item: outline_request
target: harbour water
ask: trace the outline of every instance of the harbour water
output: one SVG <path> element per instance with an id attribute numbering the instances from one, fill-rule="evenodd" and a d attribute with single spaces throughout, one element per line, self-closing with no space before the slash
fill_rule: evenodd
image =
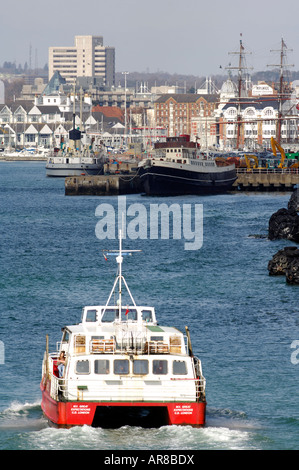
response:
<path id="1" fill-rule="evenodd" d="M 49 334 L 51 351 L 60 339 L 62 326 L 79 322 L 82 306 L 104 303 L 108 297 L 115 274 L 115 263 L 103 260 L 102 249 L 117 248 L 117 240 L 101 240 L 94 234 L 98 219 L 95 214 L 99 204 L 110 204 L 117 209 L 117 197 L 68 197 L 64 195 L 64 179 L 45 178 L 45 162 L 0 162 L 0 306 L 0 339 L 3 353 L 0 359 L 0 449 L 21 450 L 99 449 L 104 450 L 235 450 L 297 450 L 299 439 L 299 407 L 298 388 L 299 362 L 292 345 L 299 340 L 298 287 L 287 285 L 284 277 L 269 277 L 267 269 L 268 260 L 280 249 L 293 243 L 282 240 L 270 242 L 267 238 L 268 221 L 273 212 L 287 205 L 291 193 L 241 193 L 204 197 L 150 198 L 140 195 L 127 195 L 127 204 L 139 203 L 147 208 L 154 203 L 203 204 L 203 246 L 198 250 L 185 250 L 183 239 L 149 239 L 125 240 L 123 245 L 143 252 L 125 260 L 126 279 L 136 301 L 155 306 L 160 324 L 172 325 L 182 330 L 189 325 L 194 353 L 201 358 L 207 383 L 207 422 L 204 428 L 166 426 L 159 429 L 144 429 L 137 427 L 125 427 L 115 430 L 85 427 L 66 430 L 50 428 L 42 415 L 40 406 L 41 396 L 39 387 L 46 334 Z"/>

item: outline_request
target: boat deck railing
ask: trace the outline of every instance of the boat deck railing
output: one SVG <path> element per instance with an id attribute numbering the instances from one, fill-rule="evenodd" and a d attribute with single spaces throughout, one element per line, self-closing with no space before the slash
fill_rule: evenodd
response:
<path id="1" fill-rule="evenodd" d="M 253 168 L 249 169 L 244 167 L 245 168 L 236 168 L 237 174 L 251 173 L 258 174 L 299 174 L 299 168 Z"/>
<path id="2" fill-rule="evenodd" d="M 75 343 L 75 354 L 126 354 L 130 353 L 138 355 L 167 354 L 176 354 L 180 355 L 186 353 L 188 340 L 185 334 L 182 342 L 180 336 L 168 341 L 162 340 L 148 340 L 144 337 L 139 337 L 123 338 L 118 342 L 115 338 L 109 339 L 94 339 L 90 340 L 88 349 L 84 344 Z"/>
<path id="3" fill-rule="evenodd" d="M 51 389 L 50 394 L 53 399 L 59 401 L 88 401 L 113 402 L 141 401 L 162 402 L 160 401 L 168 402 L 187 401 L 196 402 L 205 399 L 205 378 L 169 378 L 161 380 L 154 380 L 137 378 L 135 377 L 128 380 L 128 377 L 103 380 L 103 382 L 109 382 L 109 387 L 99 387 L 98 382 L 92 381 L 86 381 L 85 385 L 80 384 L 75 386 L 72 382 L 68 383 L 67 379 L 55 377 L 52 373 L 51 378 Z M 193 382 L 196 387 L 186 387 L 187 382 Z M 147 391 L 145 387 L 147 382 L 151 385 Z M 157 386 L 161 382 L 162 389 Z M 124 378 L 126 383 L 122 383 Z M 155 382 L 156 386 L 152 384 Z"/>
<path id="4" fill-rule="evenodd" d="M 130 339 L 124 340 L 119 343 L 115 341 L 115 338 L 110 340 L 91 340 L 89 347 L 89 354 L 123 354 L 132 353 L 137 355 L 154 354 L 160 354 L 181 353 L 181 345 L 173 347 L 169 345 L 169 343 L 165 341 L 145 341 L 141 339 L 138 340 L 134 339 Z M 82 351 L 78 351 L 78 353 L 82 353 Z"/>

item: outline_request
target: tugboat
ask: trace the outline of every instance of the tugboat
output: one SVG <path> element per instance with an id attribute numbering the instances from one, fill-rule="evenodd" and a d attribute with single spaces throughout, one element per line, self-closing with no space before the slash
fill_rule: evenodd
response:
<path id="1" fill-rule="evenodd" d="M 168 137 L 166 142 L 157 142 L 154 147 L 153 155 L 149 158 L 139 163 L 138 172 L 144 190 L 146 194 L 159 196 L 191 194 L 200 194 L 198 195 L 224 193 L 230 190 L 237 177 L 235 166 L 234 164 L 230 164 L 223 159 L 219 159 L 203 154 L 197 142 L 191 142 L 189 135 L 184 135 L 177 137 Z"/>
<path id="2" fill-rule="evenodd" d="M 157 323 L 154 307 L 136 304 L 122 273 L 122 264 L 124 256 L 140 250 L 122 250 L 122 235 L 120 230 L 119 237 L 119 249 L 103 252 L 105 259 L 109 256 L 116 256 L 118 271 L 114 284 L 107 301 L 105 305 L 87 306 L 83 307 L 81 324 L 63 327 L 62 339 L 55 352 L 49 352 L 49 340 L 47 335 L 46 347 L 42 368 L 42 378 L 40 386 L 42 394 L 42 410 L 50 425 L 67 428 L 74 426 L 90 425 L 94 427 L 115 428 L 125 425 L 132 425 L 144 427 L 159 427 L 165 425 L 191 425 L 197 427 L 204 426 L 206 410 L 205 379 L 202 373 L 201 361 L 193 354 L 188 327 L 185 334 L 173 327 L 161 326 Z M 123 286 L 125 286 L 130 305 L 122 304 Z M 111 300 L 118 296 L 117 301 L 110 305 Z"/>

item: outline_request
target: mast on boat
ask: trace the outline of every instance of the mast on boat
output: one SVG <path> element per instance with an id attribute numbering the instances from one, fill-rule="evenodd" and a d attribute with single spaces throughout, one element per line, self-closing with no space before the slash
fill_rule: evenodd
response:
<path id="1" fill-rule="evenodd" d="M 237 118 L 237 135 L 236 148 L 239 149 L 240 144 L 241 128 L 242 124 L 241 109 L 241 102 L 242 94 L 244 79 L 244 70 L 248 70 L 245 61 L 245 54 L 252 54 L 249 52 L 245 52 L 245 48 L 244 48 L 242 39 L 240 40 L 239 52 L 228 52 L 232 55 L 234 54 L 239 56 L 238 66 L 234 67 L 230 66 L 225 68 L 232 70 L 238 70 L 238 95 Z M 242 38 L 242 32 L 239 36 Z"/>
<path id="2" fill-rule="evenodd" d="M 280 64 L 269 64 L 268 67 L 279 67 L 279 83 L 278 106 L 278 116 L 277 125 L 276 140 L 280 146 L 281 140 L 281 133 L 283 113 L 282 111 L 283 101 L 287 98 L 288 92 L 286 92 L 284 80 L 284 69 L 287 67 L 293 67 L 293 64 L 286 64 L 286 60 L 287 50 L 292 51 L 292 50 L 287 48 L 287 46 L 281 37 L 281 46 L 280 50 L 271 50 L 270 52 L 280 52 Z"/>
<path id="3" fill-rule="evenodd" d="M 118 301 L 117 301 L 119 321 L 121 320 L 122 302 L 122 281 L 125 286 L 134 306 L 136 307 L 135 301 L 128 286 L 126 281 L 122 274 L 122 270 L 123 256 L 130 255 L 135 252 L 141 252 L 141 250 L 123 250 L 122 245 L 122 240 L 123 236 L 121 228 L 119 231 L 119 250 L 103 250 L 104 257 L 111 256 L 116 256 L 116 261 L 118 265 L 118 273 L 115 280 L 114 284 L 107 301 L 104 311 L 108 306 L 112 296 L 118 284 Z"/>

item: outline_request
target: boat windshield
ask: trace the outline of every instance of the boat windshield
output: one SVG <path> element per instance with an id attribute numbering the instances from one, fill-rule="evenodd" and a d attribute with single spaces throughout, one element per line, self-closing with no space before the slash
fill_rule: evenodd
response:
<path id="1" fill-rule="evenodd" d="M 104 322 L 113 322 L 118 319 L 119 319 L 119 310 L 116 306 L 112 308 L 107 308 L 102 316 L 101 321 Z M 128 308 L 122 308 L 121 311 L 121 321 L 125 321 L 130 320 L 137 321 L 137 312 L 136 308 L 132 308 L 126 307 Z"/>

